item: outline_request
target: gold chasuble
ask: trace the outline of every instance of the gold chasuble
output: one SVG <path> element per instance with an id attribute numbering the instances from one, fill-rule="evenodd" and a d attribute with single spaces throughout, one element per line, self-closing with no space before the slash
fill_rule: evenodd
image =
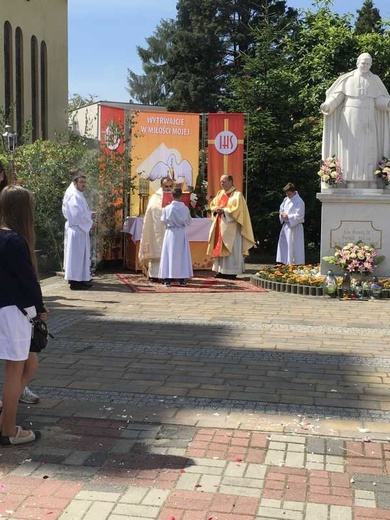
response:
<path id="1" fill-rule="evenodd" d="M 221 189 L 210 203 L 210 209 L 212 213 L 218 208 L 223 208 L 227 219 L 220 215 L 215 216 L 211 227 L 207 253 L 214 257 L 228 257 L 232 252 L 237 231 L 242 234 L 242 255 L 248 255 L 248 250 L 255 245 L 254 237 L 249 213 L 246 202 L 241 192 L 240 192 L 233 187 L 227 192 Z"/>

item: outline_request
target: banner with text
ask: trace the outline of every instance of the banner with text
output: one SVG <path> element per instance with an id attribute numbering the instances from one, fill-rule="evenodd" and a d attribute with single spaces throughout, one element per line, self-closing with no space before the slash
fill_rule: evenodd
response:
<path id="1" fill-rule="evenodd" d="M 224 174 L 231 174 L 234 179 L 234 185 L 239 191 L 243 191 L 244 138 L 244 113 L 210 113 L 208 116 L 208 166 L 207 168 L 208 192 L 211 196 L 215 196 L 220 189 L 220 176 Z"/>
<path id="2" fill-rule="evenodd" d="M 160 186 L 161 177 L 169 176 L 185 190 L 194 185 L 198 173 L 199 155 L 199 114 L 164 112 L 145 112 L 140 111 L 131 113 L 133 117 L 132 140 L 132 174 L 140 179 L 140 183 L 144 180 L 148 180 L 152 191 L 156 191 Z"/>

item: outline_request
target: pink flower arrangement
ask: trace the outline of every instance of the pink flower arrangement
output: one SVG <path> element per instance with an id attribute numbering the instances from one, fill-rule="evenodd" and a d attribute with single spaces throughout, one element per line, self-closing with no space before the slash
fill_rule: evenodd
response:
<path id="1" fill-rule="evenodd" d="M 379 256 L 378 253 L 372 245 L 366 245 L 361 241 L 354 243 L 349 243 L 343 247 L 335 246 L 335 255 L 323 258 L 326 262 L 340 266 L 342 269 L 347 270 L 352 273 L 361 273 L 365 274 L 374 272 L 375 266 L 385 259 L 383 256 Z"/>
<path id="2" fill-rule="evenodd" d="M 390 181 L 390 161 L 387 157 L 382 157 L 378 164 L 378 168 L 375 171 L 375 173 L 378 178 L 382 178 L 385 179 L 387 185 Z"/>
<path id="3" fill-rule="evenodd" d="M 340 159 L 338 159 L 334 156 L 326 159 L 322 162 L 321 167 L 318 173 L 322 181 L 330 185 L 333 185 L 339 183 L 343 183 L 342 171 Z"/>

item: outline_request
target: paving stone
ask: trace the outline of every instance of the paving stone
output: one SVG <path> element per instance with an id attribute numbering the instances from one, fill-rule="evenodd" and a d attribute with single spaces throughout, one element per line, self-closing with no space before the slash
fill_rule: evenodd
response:
<path id="1" fill-rule="evenodd" d="M 288 510 L 282 509 L 275 509 L 273 508 L 260 506 L 257 512 L 257 518 L 272 519 L 301 520 L 303 519 L 303 514 L 299 511 Z"/>
<path id="2" fill-rule="evenodd" d="M 113 514 L 126 516 L 126 518 L 130 517 L 139 518 L 156 518 L 159 512 L 159 507 L 147 506 L 128 504 L 117 504 L 113 510 Z"/>
<path id="3" fill-rule="evenodd" d="M 146 496 L 142 499 L 142 504 L 144 505 L 160 507 L 163 505 L 169 494 L 169 491 L 160 489 L 152 489 L 147 492 Z"/>
<path id="4" fill-rule="evenodd" d="M 231 462 L 230 461 L 224 471 L 224 475 L 226 476 L 237 477 L 243 477 L 246 472 L 248 465 L 245 463 L 239 462 L 241 463 Z"/>
<path id="5" fill-rule="evenodd" d="M 90 508 L 86 513 L 83 520 L 107 520 L 112 512 L 114 505 L 110 503 L 106 503 L 99 501 L 97 501 L 92 504 Z"/>
<path id="6" fill-rule="evenodd" d="M 82 520 L 87 511 L 91 507 L 92 503 L 91 501 L 81 500 L 73 500 L 65 509 L 63 513 L 59 518 L 59 520 L 70 520 L 68 519 L 77 520 Z"/>
<path id="7" fill-rule="evenodd" d="M 29 461 L 24 463 L 17 467 L 9 473 L 12 476 L 19 477 L 28 476 L 32 475 L 41 464 L 38 462 L 36 462 Z"/>
<path id="8" fill-rule="evenodd" d="M 99 491 L 86 490 L 82 490 L 76 495 L 75 499 L 78 500 L 90 501 L 109 502 L 115 502 L 120 499 L 121 493 L 110 493 Z"/>
<path id="9" fill-rule="evenodd" d="M 119 499 L 120 503 L 139 504 L 143 501 L 143 499 L 147 496 L 148 490 L 147 488 L 139 487 L 129 487 L 125 494 Z"/>
<path id="10" fill-rule="evenodd" d="M 330 505 L 330 511 L 329 520 L 352 520 L 353 516 L 352 515 L 352 508 L 348 507 L 338 506 L 334 505 Z"/>
<path id="11" fill-rule="evenodd" d="M 332 455 L 344 457 L 345 455 L 345 443 L 343 440 L 335 439 L 326 439 L 326 454 L 328 455 Z"/>
<path id="12" fill-rule="evenodd" d="M 302 468 L 304 467 L 304 454 L 302 453 L 297 453 L 288 451 L 286 455 L 285 461 L 285 465 L 289 467 Z"/>
<path id="13" fill-rule="evenodd" d="M 256 488 L 261 489 L 263 485 L 263 480 L 255 479 L 243 478 L 227 477 L 223 477 L 222 481 L 224 486 L 235 486 L 242 487 L 242 486 L 250 488 Z"/>
<path id="14" fill-rule="evenodd" d="M 379 491 L 377 494 L 377 504 L 380 509 L 384 509 L 389 510 L 390 508 L 390 495 L 388 491 L 384 492 L 385 491 Z"/>
<path id="15" fill-rule="evenodd" d="M 244 475 L 246 478 L 250 478 L 263 480 L 265 477 L 267 471 L 267 467 L 265 465 L 261 464 L 248 464 L 245 472 Z M 226 476 L 226 471 L 225 474 Z"/>
<path id="16" fill-rule="evenodd" d="M 312 503 L 307 503 L 306 508 L 305 520 L 328 520 L 328 505 Z"/>
<path id="17" fill-rule="evenodd" d="M 198 484 L 200 479 L 200 475 L 198 474 L 182 474 L 184 475 L 180 475 L 180 477 L 176 486 L 177 489 L 194 490 L 196 485 Z"/>
<path id="18" fill-rule="evenodd" d="M 326 439 L 314 437 L 311 437 L 307 439 L 307 445 L 306 450 L 308 454 L 312 454 L 310 453 L 316 454 L 323 455 L 326 453 L 325 440 Z"/>
<path id="19" fill-rule="evenodd" d="M 222 494 L 234 495 L 241 496 L 259 498 L 261 494 L 261 488 L 253 488 L 228 485 L 221 484 L 218 491 Z"/>

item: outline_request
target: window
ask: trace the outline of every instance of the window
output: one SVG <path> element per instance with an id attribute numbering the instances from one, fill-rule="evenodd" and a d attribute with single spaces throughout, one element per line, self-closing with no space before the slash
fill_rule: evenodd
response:
<path id="1" fill-rule="evenodd" d="M 38 73 L 38 45 L 36 37 L 32 35 L 31 42 L 31 106 L 32 110 L 31 114 L 32 120 L 32 140 L 33 142 L 38 139 L 39 135 L 39 109 L 38 111 L 39 103 L 38 84 L 39 80 Z"/>
<path id="2" fill-rule="evenodd" d="M 15 86 L 16 116 L 16 130 L 19 136 L 21 137 L 23 133 L 24 121 L 24 79 L 23 46 L 23 36 L 22 31 L 19 26 L 15 32 L 15 60 L 16 74 L 15 78 L 16 82 Z"/>
<path id="3" fill-rule="evenodd" d="M 11 25 L 8 21 L 4 23 L 4 68 L 5 110 L 5 117 L 9 124 L 13 124 L 10 120 L 13 102 L 13 78 L 12 69 L 13 63 L 12 54 L 12 29 Z"/>
<path id="4" fill-rule="evenodd" d="M 47 100 L 48 93 L 47 70 L 47 48 L 46 44 L 43 40 L 41 43 L 40 56 L 40 75 L 41 103 L 41 137 L 46 140 L 48 137 L 48 133 Z"/>

